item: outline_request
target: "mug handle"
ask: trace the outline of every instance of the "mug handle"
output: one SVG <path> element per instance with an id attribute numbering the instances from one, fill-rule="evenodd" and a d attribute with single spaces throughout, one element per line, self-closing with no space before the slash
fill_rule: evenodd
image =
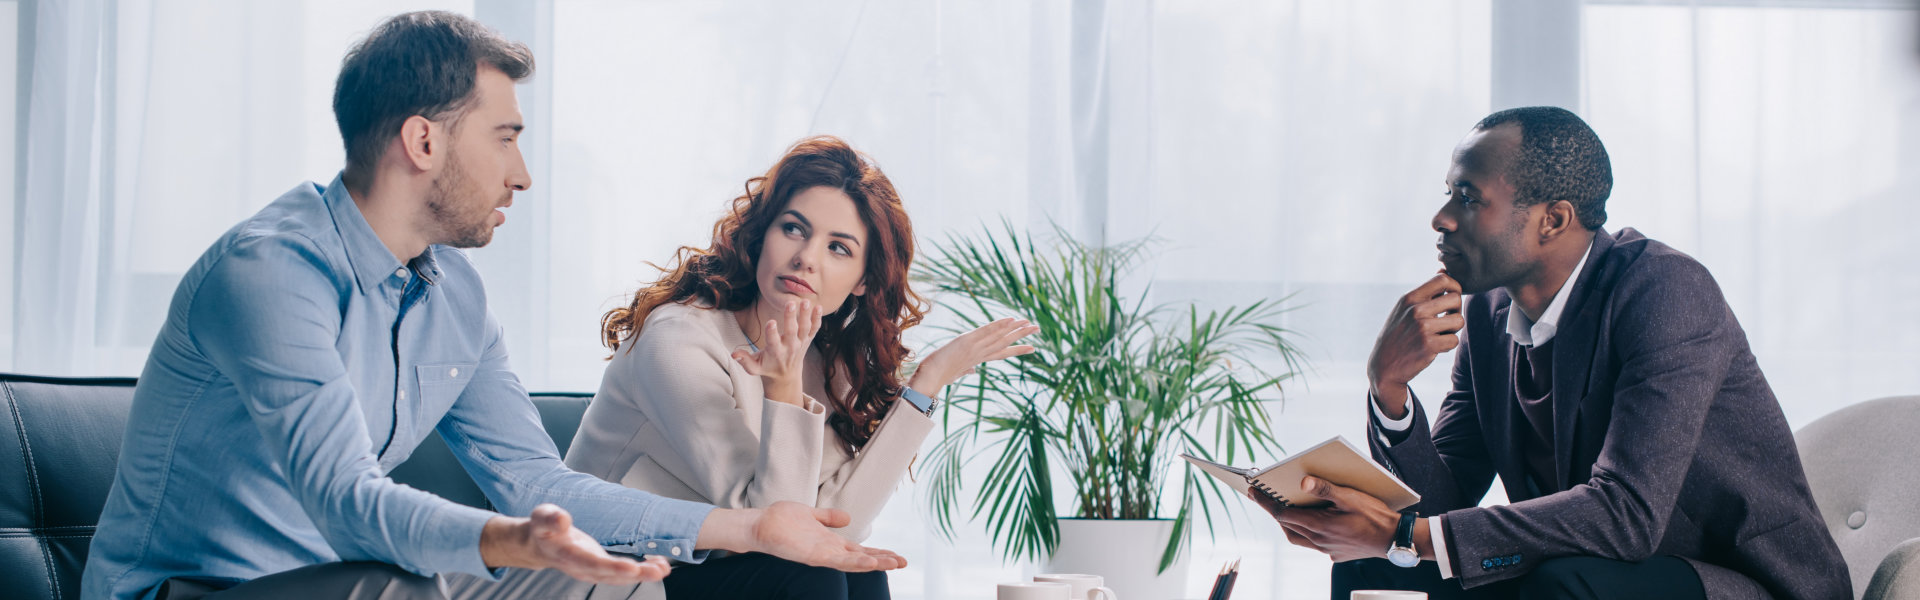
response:
<path id="1" fill-rule="evenodd" d="M 1118 600 L 1118 596 L 1112 589 L 1103 586 L 1099 587 L 1094 587 L 1089 590 L 1086 596 L 1086 600 L 1096 600 L 1097 595 L 1103 598 L 1103 600 Z"/>

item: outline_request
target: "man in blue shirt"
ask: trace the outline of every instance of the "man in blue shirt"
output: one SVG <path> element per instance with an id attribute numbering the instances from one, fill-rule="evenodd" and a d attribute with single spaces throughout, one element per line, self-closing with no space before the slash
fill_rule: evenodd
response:
<path id="1" fill-rule="evenodd" d="M 555 569 L 582 582 L 628 585 L 665 578 L 667 557 L 698 562 L 706 549 L 768 553 L 812 565 L 852 571 L 900 568 L 904 558 L 846 542 L 827 528 L 846 524 L 846 514 L 785 503 L 760 510 L 728 510 L 646 494 L 566 469 L 508 362 L 500 326 L 488 311 L 480 278 L 462 248 L 485 246 L 516 191 L 532 185 L 516 142 L 522 126 L 512 86 L 534 67 L 529 50 L 464 17 L 439 11 L 401 15 L 381 25 L 346 56 L 333 103 L 347 150 L 347 169 L 329 185 L 301 184 L 219 238 L 182 279 L 139 383 L 115 481 L 94 538 L 82 586 L 87 598 L 441 596 L 447 587 L 436 575 L 462 573 L 493 579 L 501 568 Z M 385 476 L 436 429 L 499 513 L 471 508 L 396 483 Z M 651 555 L 644 561 L 609 555 L 609 551 Z"/>

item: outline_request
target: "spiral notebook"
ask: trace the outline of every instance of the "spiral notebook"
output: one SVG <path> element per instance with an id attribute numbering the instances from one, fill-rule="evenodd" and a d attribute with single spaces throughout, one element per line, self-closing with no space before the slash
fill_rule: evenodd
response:
<path id="1" fill-rule="evenodd" d="M 1280 500 L 1283 506 L 1306 508 L 1322 506 L 1328 503 L 1305 492 L 1300 486 L 1302 479 L 1309 475 L 1343 486 L 1357 489 L 1381 500 L 1393 510 L 1403 510 L 1419 501 L 1421 496 L 1341 436 L 1337 436 L 1312 447 L 1286 457 L 1273 465 L 1258 469 L 1243 469 L 1183 454 L 1182 458 L 1231 486 L 1244 496 L 1249 489 L 1258 489 Z"/>

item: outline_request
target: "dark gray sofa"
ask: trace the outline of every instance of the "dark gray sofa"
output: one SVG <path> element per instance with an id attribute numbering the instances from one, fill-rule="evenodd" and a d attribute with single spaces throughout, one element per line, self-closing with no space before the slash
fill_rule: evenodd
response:
<path id="1" fill-rule="evenodd" d="M 79 597 L 78 585 L 96 523 L 113 478 L 135 383 L 133 378 L 61 378 L 0 374 L 0 395 L 6 409 L 4 431 L 0 431 L 0 598 L 23 600 L 67 600 Z M 432 434 L 410 458 L 390 474 L 395 480 L 471 506 L 488 507 L 488 503 L 437 434 Z M 545 427 L 563 453 L 569 445 L 591 395 L 572 393 L 542 393 L 532 395 Z"/>

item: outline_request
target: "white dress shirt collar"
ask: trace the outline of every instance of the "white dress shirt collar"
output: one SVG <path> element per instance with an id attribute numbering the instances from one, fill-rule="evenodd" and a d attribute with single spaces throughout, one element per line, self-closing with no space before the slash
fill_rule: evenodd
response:
<path id="1" fill-rule="evenodd" d="M 1518 305 L 1517 297 L 1510 305 L 1508 315 L 1508 332 L 1514 341 L 1526 347 L 1547 343 L 1557 332 L 1557 324 L 1564 309 L 1571 291 L 1583 270 L 1593 246 L 1592 241 L 1574 268 L 1563 283 L 1537 322 L 1528 318 Z"/>

